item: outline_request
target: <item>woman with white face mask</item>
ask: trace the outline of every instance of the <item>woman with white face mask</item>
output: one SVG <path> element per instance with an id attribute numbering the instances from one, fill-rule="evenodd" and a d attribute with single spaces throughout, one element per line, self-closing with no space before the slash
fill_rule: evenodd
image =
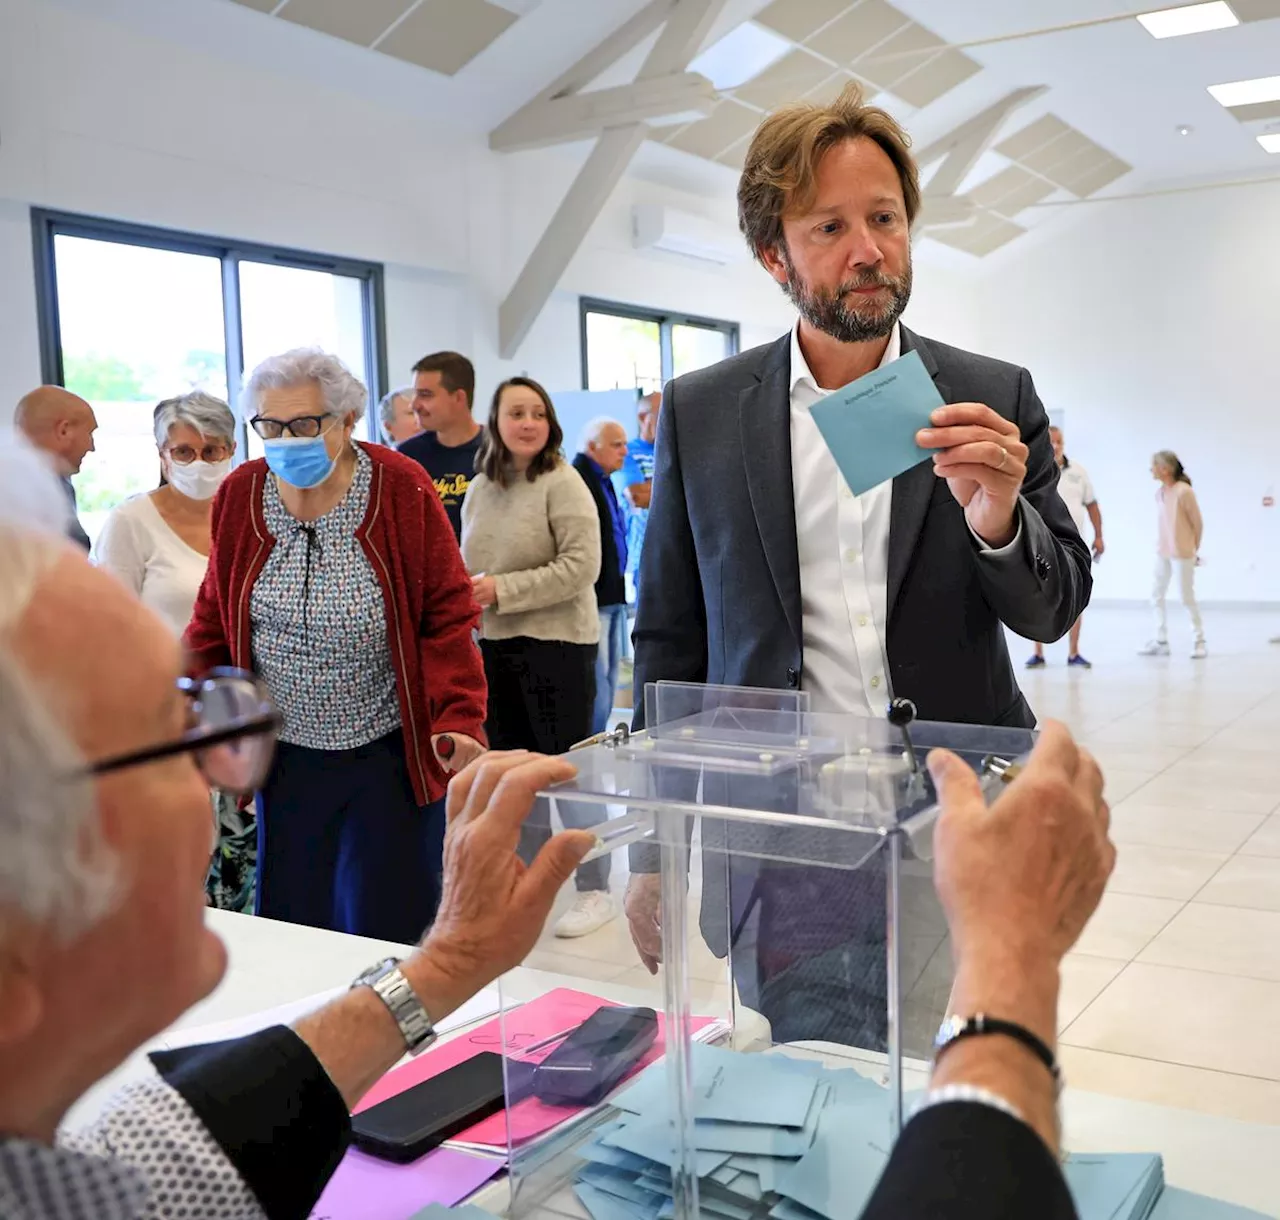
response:
<path id="1" fill-rule="evenodd" d="M 209 562 L 213 497 L 231 470 L 235 448 L 235 419 L 227 403 L 201 390 L 161 401 L 153 413 L 153 427 L 165 483 L 160 488 L 128 499 L 109 514 L 92 553 L 95 563 L 116 575 L 179 636 L 185 631 Z M 211 905 L 242 912 L 252 905 L 256 865 L 256 831 L 252 808 L 242 809 L 233 798 L 213 793 L 214 847 L 206 888 Z"/>
<path id="2" fill-rule="evenodd" d="M 92 554 L 96 563 L 114 573 L 181 636 L 190 619 L 195 599 L 205 575 L 211 544 L 212 497 L 231 470 L 235 447 L 235 419 L 226 402 L 200 390 L 159 402 L 154 413 L 154 431 L 165 482 L 159 489 L 126 500 L 109 514 Z"/>

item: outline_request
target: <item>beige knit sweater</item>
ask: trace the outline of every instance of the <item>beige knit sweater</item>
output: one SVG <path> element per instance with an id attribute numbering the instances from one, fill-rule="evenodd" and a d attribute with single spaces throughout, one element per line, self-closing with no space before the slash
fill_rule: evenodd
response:
<path id="1" fill-rule="evenodd" d="M 470 574 L 494 576 L 497 589 L 497 604 L 483 610 L 483 638 L 494 640 L 523 637 L 592 645 L 598 643 L 600 626 L 594 586 L 601 564 L 600 523 L 593 499 L 577 470 L 564 461 L 531 483 L 523 476 L 514 476 L 509 487 L 503 489 L 480 472 L 470 484 L 462 508 L 461 551 Z"/>

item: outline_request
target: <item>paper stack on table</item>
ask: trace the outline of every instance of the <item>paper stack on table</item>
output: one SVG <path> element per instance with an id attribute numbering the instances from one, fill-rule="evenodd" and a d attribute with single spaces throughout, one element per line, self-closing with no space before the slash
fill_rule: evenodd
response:
<path id="1" fill-rule="evenodd" d="M 1158 1154 L 1071 1154 L 1062 1168 L 1081 1220 L 1149 1220 L 1164 1188 L 1163 1163 Z"/>
<path id="2" fill-rule="evenodd" d="M 887 1092 L 853 1070 L 829 1070 L 821 1064 L 780 1055 L 749 1056 L 709 1046 L 692 1047 L 696 1159 L 701 1215 L 719 1220 L 748 1220 L 765 1212 L 777 1220 L 847 1220 L 859 1212 L 872 1191 L 888 1158 L 889 1125 Z M 577 1150 L 586 1162 L 578 1172 L 573 1191 L 594 1220 L 666 1220 L 674 1214 L 671 1177 L 675 1154 L 665 1065 L 654 1065 L 614 1100 L 624 1117 L 598 1129 L 591 1141 Z"/>
<path id="3" fill-rule="evenodd" d="M 1152 1220 L 1268 1220 L 1268 1214 L 1259 1212 L 1220 1200 L 1210 1198 L 1167 1186 L 1163 1191 L 1152 1214 Z"/>

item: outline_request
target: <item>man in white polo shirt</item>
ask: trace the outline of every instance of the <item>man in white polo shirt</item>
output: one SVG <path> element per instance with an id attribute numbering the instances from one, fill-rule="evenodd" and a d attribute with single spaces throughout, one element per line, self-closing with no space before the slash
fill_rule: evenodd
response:
<path id="1" fill-rule="evenodd" d="M 1095 563 L 1105 551 L 1101 514 L 1091 481 L 1084 467 L 1068 460 L 1065 454 L 1062 429 L 1051 425 L 1049 432 L 1054 454 L 1059 470 L 1059 494 L 1066 505 L 1080 535 L 1084 537 L 1086 520 L 1092 524 L 1094 535 L 1092 550 Z M 1082 620 L 1082 615 L 1073 625 L 1069 634 L 1068 666 L 1090 669 L 1092 664 L 1080 654 L 1079 648 Z M 1036 641 L 1034 654 L 1027 662 L 1027 668 L 1037 668 L 1045 665 L 1043 644 Z"/>

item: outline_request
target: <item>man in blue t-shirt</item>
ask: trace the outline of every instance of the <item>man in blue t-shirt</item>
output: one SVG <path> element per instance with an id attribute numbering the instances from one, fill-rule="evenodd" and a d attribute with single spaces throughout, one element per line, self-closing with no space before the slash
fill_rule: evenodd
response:
<path id="1" fill-rule="evenodd" d="M 628 519 L 628 557 L 627 570 L 638 593 L 640 559 L 648 518 L 654 466 L 655 443 L 662 393 L 656 392 L 640 399 L 638 407 L 639 436 L 629 442 L 626 459 L 621 469 L 612 476 L 615 490 L 626 507 Z"/>
<path id="2" fill-rule="evenodd" d="M 438 352 L 424 357 L 414 365 L 414 409 L 423 432 L 399 445 L 399 451 L 422 465 L 430 475 L 453 526 L 455 537 L 460 538 L 462 503 L 474 474 L 483 431 L 472 415 L 475 381 L 474 367 L 469 359 L 455 352 Z"/>

